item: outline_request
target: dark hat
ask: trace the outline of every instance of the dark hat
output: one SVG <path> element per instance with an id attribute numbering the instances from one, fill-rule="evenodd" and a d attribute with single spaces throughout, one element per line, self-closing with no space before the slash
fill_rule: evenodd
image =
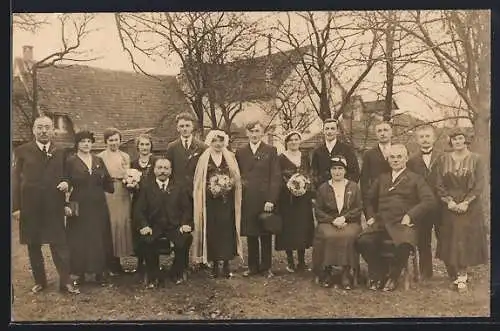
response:
<path id="1" fill-rule="evenodd" d="M 81 140 L 86 139 L 90 139 L 92 143 L 95 143 L 95 139 L 94 134 L 90 131 L 86 130 L 82 130 L 82 131 L 77 132 L 74 137 L 75 145 L 77 145 Z"/>
<path id="2" fill-rule="evenodd" d="M 342 156 L 335 156 L 331 158 L 330 163 L 330 168 L 334 167 L 335 166 L 339 166 L 344 167 L 347 171 L 347 160 Z"/>

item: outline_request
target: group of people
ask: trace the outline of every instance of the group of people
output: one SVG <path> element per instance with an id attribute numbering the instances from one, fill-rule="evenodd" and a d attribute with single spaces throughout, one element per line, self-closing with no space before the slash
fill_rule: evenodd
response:
<path id="1" fill-rule="evenodd" d="M 420 151 L 410 158 L 406 146 L 391 143 L 392 129 L 390 123 L 382 122 L 374 127 L 379 144 L 363 154 L 361 170 L 353 147 L 338 140 L 338 122 L 330 118 L 323 123 L 324 140 L 312 153 L 312 157 L 301 151 L 301 133 L 294 131 L 284 136 L 285 151 L 279 155 L 275 147 L 263 142 L 264 126 L 257 120 L 245 125 L 249 142 L 234 152 L 229 149 L 229 137 L 224 131 L 210 130 L 204 143 L 193 136 L 195 120 L 189 113 L 177 115 L 176 124 L 180 137 L 168 145 L 165 155 L 154 156 L 151 137 L 143 134 L 135 138 L 139 157 L 131 162 L 129 155 L 119 150 L 122 134 L 115 128 L 104 131 L 105 150 L 97 155 L 90 153 L 95 139 L 92 132 L 80 131 L 75 134 L 75 153 L 69 156 L 51 142 L 54 128 L 50 117 L 36 118 L 33 129 L 35 140 L 16 148 L 13 181 L 13 210 L 20 223 L 20 241 L 27 246 L 35 284 L 31 291 L 38 293 L 47 287 L 41 244 L 49 244 L 60 279 L 60 290 L 76 295 L 87 274 L 93 274 L 96 282 L 105 283 L 110 275 L 124 273 L 120 258 L 137 256 L 137 271 L 145 274 L 146 288 L 156 288 L 164 279 L 158 260 L 165 241 L 173 246 L 174 260 L 169 273 L 176 285 L 185 282 L 190 264 L 206 267 L 209 277 L 232 277 L 230 262 L 237 257 L 243 259 L 241 237 L 246 237 L 248 250 L 246 277 L 261 275 L 272 278 L 272 238 L 275 234 L 275 250 L 287 252 L 287 272 L 292 273 L 309 270 L 305 260 L 305 250 L 312 247 L 312 269 L 317 283 L 326 287 L 337 286 L 350 290 L 362 256 L 368 265 L 369 289 L 393 291 L 412 251 L 418 251 L 422 276 L 429 279 L 433 272 L 431 242 L 433 228 L 438 239 L 437 256 L 445 263 L 452 285 L 459 290 L 467 289 L 467 268 L 488 262 L 486 233 L 481 204 L 484 175 L 480 157 L 468 149 L 468 135 L 457 129 L 448 136 L 452 152 L 434 151 L 435 134 L 432 126 L 420 126 L 415 132 Z M 390 260 L 382 254 L 388 241 L 393 254 Z M 279 231 L 271 231 L 267 222 L 279 223 Z M 366 220 L 366 226 L 362 226 L 362 214 Z"/>

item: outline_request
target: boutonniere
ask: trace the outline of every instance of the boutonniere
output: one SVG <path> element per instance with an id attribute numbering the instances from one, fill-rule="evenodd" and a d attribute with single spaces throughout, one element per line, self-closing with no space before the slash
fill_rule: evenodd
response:
<path id="1" fill-rule="evenodd" d="M 189 155 L 188 159 L 190 160 L 191 159 L 199 155 L 199 153 L 197 152 L 194 153 Z"/>
<path id="2" fill-rule="evenodd" d="M 49 159 L 53 157 L 53 154 L 52 153 L 48 153 L 46 154 Z"/>
<path id="3" fill-rule="evenodd" d="M 402 178 L 400 178 L 400 179 L 391 185 L 388 190 L 390 192 L 394 190 L 397 185 L 401 182 Z"/>
<path id="4" fill-rule="evenodd" d="M 346 200 L 346 205 L 348 205 L 350 200 L 351 194 L 352 196 L 352 191 L 347 191 L 346 194 L 347 195 Z"/>

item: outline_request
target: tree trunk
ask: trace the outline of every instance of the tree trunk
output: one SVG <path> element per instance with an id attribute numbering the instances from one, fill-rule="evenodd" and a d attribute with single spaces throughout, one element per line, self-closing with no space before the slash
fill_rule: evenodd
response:
<path id="1" fill-rule="evenodd" d="M 395 26 L 393 22 L 389 22 L 386 31 L 386 87 L 385 106 L 385 110 L 383 116 L 384 121 L 388 121 L 391 119 L 392 115 L 393 93 L 394 75 L 393 57 L 394 39 Z"/>
<path id="2" fill-rule="evenodd" d="M 32 105 L 32 119 L 31 124 L 34 124 L 35 119 L 39 116 L 38 107 L 38 98 L 37 77 L 37 68 L 35 64 L 32 69 L 32 98 L 33 102 Z"/>
<path id="3" fill-rule="evenodd" d="M 319 96 L 320 100 L 320 116 L 323 121 L 329 118 L 331 118 L 331 112 L 328 97 L 328 93 L 326 85 L 326 82 L 324 86 L 323 85 L 323 79 L 322 82 L 322 86 L 321 91 Z"/>

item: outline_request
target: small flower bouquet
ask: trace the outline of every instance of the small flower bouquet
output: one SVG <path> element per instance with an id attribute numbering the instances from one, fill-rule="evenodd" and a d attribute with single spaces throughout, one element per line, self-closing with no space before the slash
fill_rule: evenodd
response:
<path id="1" fill-rule="evenodd" d="M 229 175 L 225 174 L 217 174 L 210 177 L 209 182 L 208 189 L 211 194 L 214 198 L 221 197 L 225 198 L 227 194 L 231 191 L 234 185 L 233 179 Z"/>
<path id="2" fill-rule="evenodd" d="M 126 170 L 126 176 L 123 180 L 123 182 L 126 186 L 126 187 L 130 189 L 137 188 L 141 178 L 142 174 L 141 172 L 136 169 L 131 168 Z"/>
<path id="3" fill-rule="evenodd" d="M 310 186 L 311 182 L 305 175 L 299 173 L 295 173 L 297 174 L 292 175 L 288 181 L 287 183 L 287 187 L 290 192 L 296 197 L 299 197 L 304 195 L 308 190 Z"/>

